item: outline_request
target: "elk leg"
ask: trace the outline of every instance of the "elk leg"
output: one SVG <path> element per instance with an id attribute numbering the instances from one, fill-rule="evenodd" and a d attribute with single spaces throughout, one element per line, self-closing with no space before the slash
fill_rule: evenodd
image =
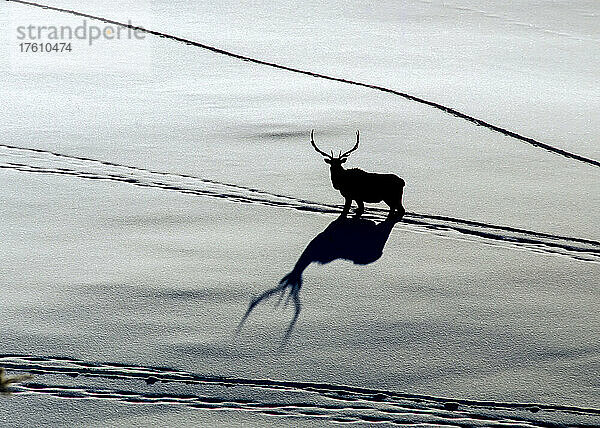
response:
<path id="1" fill-rule="evenodd" d="M 404 207 L 400 204 L 398 208 L 397 209 L 397 213 L 396 215 L 399 220 L 403 217 L 406 211 L 405 211 Z"/>
<path id="2" fill-rule="evenodd" d="M 346 198 L 343 210 L 340 216 L 341 217 L 345 218 L 349 212 L 352 200 L 353 199 Z"/>
<path id="3" fill-rule="evenodd" d="M 405 215 L 405 210 L 402 204 L 402 193 L 398 199 L 399 200 L 386 200 L 385 202 L 390 208 L 389 214 L 388 215 L 388 219 L 396 218 L 394 219 L 399 220 Z"/>
<path id="4" fill-rule="evenodd" d="M 388 204 L 390 208 L 387 218 L 389 219 L 393 217 L 395 209 L 393 204 L 391 204 L 386 201 L 386 204 Z"/>
<path id="5" fill-rule="evenodd" d="M 397 212 L 396 216 L 397 215 L 398 220 L 402 219 L 406 211 L 405 210 L 402 203 L 403 191 L 403 187 L 400 191 L 400 194 L 397 203 L 396 208 Z"/>
<path id="6" fill-rule="evenodd" d="M 358 204 L 358 208 L 355 214 L 355 217 L 358 218 L 364 213 L 364 202 L 360 200 L 356 200 L 357 204 Z"/>
<path id="7" fill-rule="evenodd" d="M 391 219 L 395 217 L 395 212 L 395 211 L 400 211 L 400 209 L 398 207 L 399 202 L 395 201 L 388 200 L 384 201 L 390 208 L 387 218 L 387 219 Z M 397 215 L 399 215 L 399 212 L 396 214 Z"/>

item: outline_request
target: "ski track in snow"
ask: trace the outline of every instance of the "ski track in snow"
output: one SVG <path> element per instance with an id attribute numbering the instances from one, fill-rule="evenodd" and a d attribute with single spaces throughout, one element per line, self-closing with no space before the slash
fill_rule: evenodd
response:
<path id="1" fill-rule="evenodd" d="M 6 0 L 8 1 L 87 18 L 110 24 L 143 32 L 203 49 L 219 54 L 249 62 L 291 72 L 366 88 L 388 93 L 429 106 L 475 124 L 545 150 L 593 166 L 600 167 L 600 161 L 585 157 L 519 134 L 515 132 L 474 117 L 447 106 L 406 93 L 381 86 L 351 80 L 299 69 L 250 57 L 207 45 L 177 36 L 148 29 L 68 9 L 59 8 L 21 0 Z"/>
<path id="2" fill-rule="evenodd" d="M 171 368 L 136 366 L 118 363 L 92 362 L 62 357 L 9 354 L 0 354 L 0 366 L 12 371 L 27 372 L 35 375 L 33 381 L 20 384 L 12 389 L 18 396 L 45 395 L 62 399 L 110 400 L 128 404 L 143 405 L 157 404 L 186 407 L 206 411 L 247 411 L 275 417 L 314 419 L 327 423 L 384 423 L 391 425 L 451 426 L 456 427 L 501 426 L 522 427 L 597 426 L 600 421 L 600 409 L 546 404 L 466 400 L 404 393 L 326 383 L 285 381 L 266 379 L 234 378 L 201 375 Z"/>
<path id="3" fill-rule="evenodd" d="M 32 173 L 58 175 L 91 180 L 110 181 L 131 184 L 136 186 L 173 191 L 185 194 L 217 198 L 239 203 L 256 204 L 278 208 L 284 208 L 327 215 L 338 215 L 343 208 L 339 205 L 331 205 L 293 197 L 189 175 L 157 171 L 88 158 L 66 155 L 50 151 L 0 144 L 0 169 Z M 407 213 L 397 226 L 419 232 L 433 233 L 447 238 L 462 239 L 508 247 L 551 254 L 556 254 L 587 262 L 600 263 L 600 242 L 593 240 L 549 234 L 522 229 L 448 217 L 414 213 Z M 379 220 L 385 219 L 388 210 L 370 208 L 364 217 Z"/>

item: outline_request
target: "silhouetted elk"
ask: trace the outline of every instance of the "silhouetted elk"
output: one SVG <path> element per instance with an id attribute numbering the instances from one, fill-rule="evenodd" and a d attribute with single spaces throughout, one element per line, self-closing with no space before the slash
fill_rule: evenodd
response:
<path id="1" fill-rule="evenodd" d="M 383 201 L 390 207 L 389 218 L 395 216 L 400 220 L 405 212 L 402 203 L 403 189 L 405 185 L 404 180 L 394 174 L 386 174 L 370 173 L 357 168 L 345 170 L 342 166 L 350 154 L 358 148 L 359 142 L 359 130 L 356 134 L 356 145 L 348 151 L 334 158 L 333 152 L 328 154 L 320 150 L 314 142 L 314 130 L 311 130 L 311 143 L 315 150 L 325 157 L 324 161 L 330 165 L 331 180 L 334 188 L 340 191 L 345 200 L 345 204 L 341 216 L 344 217 L 348 214 L 352 201 L 355 200 L 358 206 L 356 217 L 360 217 L 364 211 L 364 202 L 375 203 Z"/>
<path id="2" fill-rule="evenodd" d="M 388 219 L 378 224 L 366 219 L 352 219 L 338 218 L 310 242 L 296 263 L 292 271 L 282 278 L 278 285 L 264 292 L 252 300 L 238 327 L 238 331 L 257 305 L 272 296 L 279 293 L 279 304 L 287 293 L 286 305 L 291 299 L 294 304 L 294 314 L 285 333 L 285 340 L 288 339 L 297 321 L 301 308 L 299 293 L 302 285 L 302 274 L 307 267 L 313 263 L 325 264 L 338 259 L 350 260 L 355 264 L 365 265 L 374 262 L 380 258 L 388 238 L 395 223 L 394 219 Z"/>

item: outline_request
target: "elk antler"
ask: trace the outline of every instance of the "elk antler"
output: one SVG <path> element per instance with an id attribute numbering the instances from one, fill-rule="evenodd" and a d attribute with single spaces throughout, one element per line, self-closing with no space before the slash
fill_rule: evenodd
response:
<path id="1" fill-rule="evenodd" d="M 313 138 L 314 130 L 314 128 L 311 132 L 311 143 L 315 150 L 322 155 L 331 159 L 333 159 L 333 155 L 334 154 L 330 155 L 320 150 L 316 145 Z"/>
<path id="2" fill-rule="evenodd" d="M 346 152 L 340 155 L 339 158 L 345 158 L 358 148 L 359 144 L 359 132 L 357 129 L 356 138 L 356 143 L 353 148 Z"/>

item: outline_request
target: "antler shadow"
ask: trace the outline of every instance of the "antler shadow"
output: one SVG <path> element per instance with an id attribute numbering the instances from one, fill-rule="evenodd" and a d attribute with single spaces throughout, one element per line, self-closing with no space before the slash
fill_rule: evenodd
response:
<path id="1" fill-rule="evenodd" d="M 238 332 L 252 312 L 259 304 L 274 295 L 279 295 L 279 306 L 287 291 L 286 306 L 292 299 L 294 306 L 294 315 L 285 332 L 284 343 L 288 340 L 295 326 L 302 307 L 299 295 L 303 280 L 302 275 L 305 269 L 312 263 L 325 264 L 338 259 L 351 260 L 354 264 L 365 265 L 371 263 L 379 259 L 393 227 L 396 222 L 394 219 L 389 219 L 377 224 L 371 220 L 338 218 L 312 240 L 302 253 L 291 272 L 284 276 L 276 287 L 267 290 L 253 299 L 250 303 L 238 326 Z"/>

